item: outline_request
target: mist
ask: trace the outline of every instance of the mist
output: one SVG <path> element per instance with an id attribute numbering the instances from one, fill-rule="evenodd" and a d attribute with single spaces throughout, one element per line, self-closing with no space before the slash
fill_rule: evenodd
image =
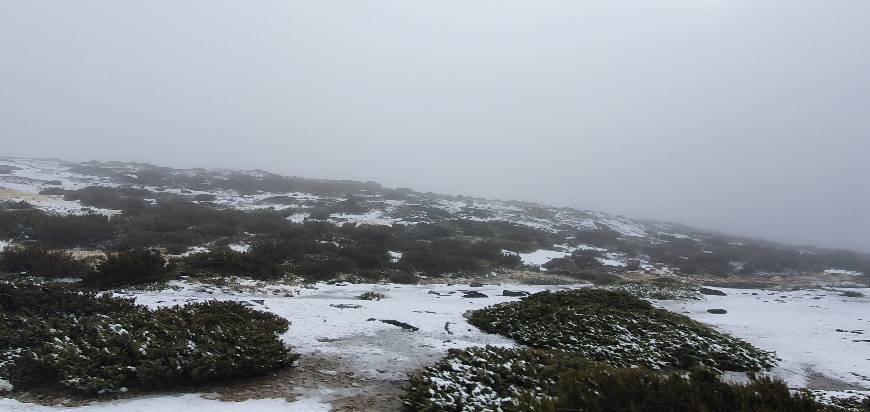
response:
<path id="1" fill-rule="evenodd" d="M 0 10 L 0 155 L 151 162 L 166 166 L 257 169 L 308 177 L 365 180 L 423 191 L 531 201 L 683 223 L 704 228 L 786 242 L 870 251 L 870 46 L 870 3 L 863 1 L 820 2 L 806 1 L 533 1 L 343 2 L 323 1 L 226 1 L 73 2 L 4 1 Z"/>

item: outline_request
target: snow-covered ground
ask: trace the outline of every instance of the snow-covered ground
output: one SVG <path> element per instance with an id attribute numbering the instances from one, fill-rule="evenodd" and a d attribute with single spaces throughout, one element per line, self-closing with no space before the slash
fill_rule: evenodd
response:
<path id="1" fill-rule="evenodd" d="M 0 398 L 0 410 L 7 412 L 55 412 L 62 411 L 129 412 L 177 411 L 192 412 L 233 412 L 237 411 L 270 412 L 307 412 L 330 411 L 329 405 L 316 399 L 301 398 L 291 402 L 281 399 L 256 399 L 237 402 L 224 402 L 216 400 L 197 394 L 186 394 L 175 396 L 163 396 L 145 397 L 136 399 L 107 402 L 99 402 L 84 406 L 72 408 L 61 406 L 44 406 L 20 402 L 15 400 Z"/>
<path id="2" fill-rule="evenodd" d="M 657 305 L 681 313 L 743 339 L 764 350 L 775 351 L 783 361 L 771 371 L 775 375 L 782 378 L 793 388 L 836 389 L 839 385 L 870 390 L 870 297 L 842 297 L 842 290 L 800 290 L 787 292 L 743 289 L 722 289 L 728 296 L 706 296 L 705 300 L 683 301 L 657 301 Z M 720 315 L 708 313 L 707 309 L 725 309 L 728 313 Z M 869 296 L 870 289 L 848 289 Z"/>
<path id="3" fill-rule="evenodd" d="M 252 281 L 242 281 L 237 288 L 227 289 L 179 281 L 170 283 L 170 288 L 160 291 L 139 291 L 122 294 L 150 307 L 169 306 L 212 299 L 240 301 L 256 309 L 270 311 L 291 320 L 290 330 L 281 338 L 304 357 L 338 359 L 359 378 L 370 382 L 400 388 L 408 373 L 435 362 L 446 354 L 448 349 L 482 345 L 513 346 L 513 341 L 497 335 L 487 334 L 468 324 L 463 316 L 464 312 L 500 302 L 513 301 L 519 298 L 501 296 L 504 290 L 535 292 L 563 287 L 519 285 L 488 285 L 471 289 L 468 285 L 318 284 L 307 287 L 270 284 L 267 288 Z M 47 407 L 0 398 L 0 410 L 20 412 L 75 411 L 81 412 L 178 410 L 191 411 L 232 411 L 241 410 L 264 411 L 306 411 L 329 410 L 329 403 L 348 395 L 347 391 L 315 390 L 299 387 L 296 394 L 300 400 L 269 399 L 224 403 L 207 394 L 138 398 L 131 400 L 98 402 L 78 407 Z M 377 301 L 361 300 L 358 295 L 370 291 L 383 293 L 385 298 Z M 379 320 L 396 320 L 420 329 L 412 332 Z M 488 298 L 463 298 L 464 291 L 472 290 L 486 294 Z M 339 375 L 345 371 L 325 369 L 318 372 L 328 375 Z M 360 393 L 371 390 L 362 384 L 353 390 Z"/>
<path id="4" fill-rule="evenodd" d="M 564 287 L 519 285 L 487 285 L 473 289 L 466 285 L 320 284 L 309 286 L 270 284 L 241 280 L 233 286 L 223 288 L 178 280 L 162 291 L 133 291 L 122 294 L 152 308 L 213 299 L 238 301 L 257 309 L 270 311 L 291 320 L 291 328 L 282 338 L 306 359 L 318 358 L 339 360 L 345 369 L 323 369 L 318 372 L 325 375 L 341 375 L 348 369 L 365 382 L 400 387 L 408 373 L 438 360 L 450 349 L 481 345 L 511 346 L 514 342 L 503 337 L 484 333 L 467 323 L 463 315 L 466 311 L 518 298 L 501 296 L 504 290 L 523 290 L 531 293 Z M 706 296 L 704 300 L 681 301 L 656 301 L 656 305 L 682 313 L 748 341 L 765 350 L 776 351 L 782 361 L 771 373 L 784 379 L 791 387 L 821 389 L 870 389 L 870 299 L 843 297 L 840 290 L 806 290 L 787 292 L 739 289 L 722 289 L 728 296 Z M 253 410 L 258 411 L 283 410 L 291 411 L 326 410 L 340 396 L 348 396 L 347 389 L 340 393 L 327 389 L 300 388 L 292 394 L 297 400 L 272 399 L 250 400 L 239 403 L 223 403 L 210 394 L 146 397 L 129 400 L 100 402 L 71 409 L 84 412 L 125 410 L 144 411 L 177 407 L 192 411 Z M 72 410 L 64 407 L 47 407 L 0 398 L 0 410 L 27 412 Z M 358 295 L 370 291 L 382 293 L 386 298 L 376 301 L 361 300 Z M 412 332 L 379 320 L 397 320 L 420 329 Z M 469 289 L 486 294 L 487 298 L 464 298 Z M 706 309 L 725 308 L 729 313 L 722 315 L 709 314 Z M 361 393 L 372 390 L 365 384 L 352 390 Z M 857 291 L 870 296 L 870 288 Z"/>

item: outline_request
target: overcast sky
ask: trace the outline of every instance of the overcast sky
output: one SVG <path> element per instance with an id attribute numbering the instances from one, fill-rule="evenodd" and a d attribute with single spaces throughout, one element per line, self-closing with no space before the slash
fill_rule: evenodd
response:
<path id="1" fill-rule="evenodd" d="M 0 154 L 9 155 L 149 162 L 173 166 L 259 168 L 298 176 L 368 180 L 425 191 L 525 200 L 677 222 L 780 241 L 870 250 L 870 1 L 763 1 L 687 0 L 665 1 L 327 1 L 5 1 L 0 2 Z"/>

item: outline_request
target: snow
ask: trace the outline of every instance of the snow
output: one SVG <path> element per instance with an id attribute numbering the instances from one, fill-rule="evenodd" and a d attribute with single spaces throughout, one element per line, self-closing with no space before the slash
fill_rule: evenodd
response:
<path id="1" fill-rule="evenodd" d="M 394 224 L 401 222 L 401 219 L 386 216 L 382 210 L 372 210 L 368 212 L 360 214 L 336 214 L 332 215 L 329 221 L 339 225 L 345 223 L 353 223 L 361 225 L 365 224 L 370 225 L 392 226 Z"/>
<path id="2" fill-rule="evenodd" d="M 445 354 L 448 349 L 490 344 L 504 346 L 513 345 L 512 341 L 501 336 L 484 333 L 466 323 L 462 313 L 492 304 L 516 300 L 519 298 L 500 296 L 504 289 L 527 291 L 533 293 L 554 287 L 523 285 L 488 285 L 474 290 L 489 295 L 484 299 L 462 298 L 463 292 L 469 286 L 459 285 L 340 284 L 330 285 L 319 283 L 311 287 L 286 286 L 283 290 L 258 289 L 251 292 L 237 292 L 212 288 L 208 286 L 177 281 L 171 282 L 167 290 L 138 292 L 122 295 L 135 298 L 137 303 L 151 307 L 170 306 L 194 301 L 215 299 L 244 301 L 263 300 L 253 305 L 257 309 L 270 311 L 291 320 L 291 328 L 282 338 L 303 356 L 317 354 L 348 357 L 352 353 L 353 369 L 360 375 L 378 378 L 405 379 L 406 373 L 433 362 Z M 420 329 L 416 332 L 409 332 L 395 326 L 368 319 L 390 319 L 408 323 Z M 370 291 L 382 293 L 387 297 L 378 301 L 361 300 L 358 295 Z M 337 308 L 341 304 L 359 305 L 359 308 Z M 449 323 L 450 334 L 444 327 Z M 285 292 L 293 297 L 284 297 Z"/>
<path id="3" fill-rule="evenodd" d="M 393 251 L 388 251 L 390 258 L 391 262 L 395 263 L 399 261 L 402 257 L 404 253 Z"/>
<path id="4" fill-rule="evenodd" d="M 6 241 L 0 240 L 0 251 L 4 250 L 3 249 L 11 244 L 11 239 L 10 241 Z"/>
<path id="5" fill-rule="evenodd" d="M 838 275 L 857 276 L 861 276 L 865 275 L 861 272 L 847 270 L 837 269 L 829 269 L 824 271 L 824 274 L 829 275 Z"/>
<path id="6" fill-rule="evenodd" d="M 238 402 L 224 402 L 219 400 L 206 398 L 203 394 L 186 394 L 175 396 L 160 396 L 104 402 L 96 402 L 80 407 L 52 406 L 44 406 L 21 402 L 11 399 L 0 398 L 0 410 L 8 412 L 60 412 L 65 411 L 88 412 L 143 412 L 163 410 L 172 410 L 190 412 L 230 412 L 242 410 L 256 412 L 303 412 L 330 411 L 329 405 L 320 401 L 316 398 L 301 398 L 294 401 L 289 401 L 282 399 L 257 399 Z"/>
<path id="7" fill-rule="evenodd" d="M 519 254 L 522 262 L 527 265 L 541 266 L 553 259 L 562 258 L 571 254 L 570 252 L 549 250 L 540 249 L 530 253 L 523 253 Z M 545 270 L 545 267 L 540 269 Z"/>
<path id="8" fill-rule="evenodd" d="M 179 256 L 186 257 L 194 254 L 205 253 L 209 252 L 209 249 L 205 247 L 198 246 L 194 246 L 189 248 L 188 249 L 188 250 Z"/>
<path id="9" fill-rule="evenodd" d="M 7 380 L 1 379 L 0 380 L 0 393 L 11 391 L 14 389 L 13 385 L 9 382 Z"/>
<path id="10" fill-rule="evenodd" d="M 236 252 L 243 253 L 250 251 L 251 247 L 251 245 L 244 243 L 234 243 L 234 244 L 227 245 L 230 249 Z"/>
<path id="11" fill-rule="evenodd" d="M 783 361 L 770 372 L 782 378 L 793 388 L 812 386 L 813 380 L 819 375 L 865 389 L 870 389 L 870 341 L 870 298 L 849 298 L 841 295 L 843 290 L 834 289 L 818 290 L 802 290 L 785 292 L 765 290 L 720 288 L 728 296 L 706 296 L 706 300 L 690 301 L 656 301 L 657 305 L 686 315 L 743 339 L 764 350 L 775 351 Z M 726 309 L 729 313 L 722 315 L 711 314 L 706 311 L 712 308 Z M 850 289 L 861 293 L 870 297 L 870 289 Z"/>

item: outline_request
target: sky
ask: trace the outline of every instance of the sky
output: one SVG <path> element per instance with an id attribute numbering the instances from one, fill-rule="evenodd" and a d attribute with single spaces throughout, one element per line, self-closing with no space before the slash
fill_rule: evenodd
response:
<path id="1" fill-rule="evenodd" d="M 360 1 L 76 1 L 6 0 L 0 3 L 0 155 L 151 162 L 176 167 L 225 167 L 266 170 L 305 177 L 375 180 L 389 187 L 411 187 L 421 191 L 531 201 L 681 223 L 777 241 L 870 251 L 870 2 L 863 0 L 810 1 L 704 0 L 640 1 L 514 1 L 510 0 Z"/>

